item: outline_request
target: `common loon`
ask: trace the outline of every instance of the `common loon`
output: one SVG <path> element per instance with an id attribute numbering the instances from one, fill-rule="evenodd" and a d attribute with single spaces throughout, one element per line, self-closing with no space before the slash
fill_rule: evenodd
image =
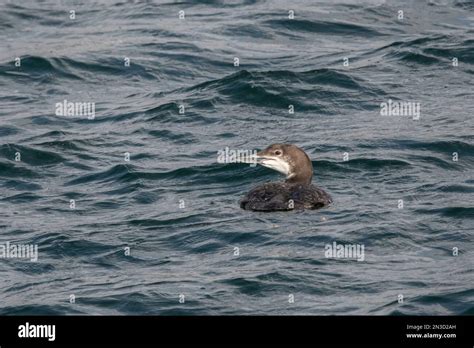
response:
<path id="1" fill-rule="evenodd" d="M 258 186 L 250 191 L 240 202 L 240 207 L 247 210 L 262 211 L 282 211 L 297 209 L 316 209 L 324 207 L 332 203 L 332 199 L 330 195 L 320 188 L 311 184 L 313 172 L 312 162 L 306 153 L 300 148 L 291 144 L 274 144 L 261 151 L 256 154 L 257 163 L 264 166 L 275 170 L 285 175 L 287 179 L 283 182 L 271 182 Z"/>

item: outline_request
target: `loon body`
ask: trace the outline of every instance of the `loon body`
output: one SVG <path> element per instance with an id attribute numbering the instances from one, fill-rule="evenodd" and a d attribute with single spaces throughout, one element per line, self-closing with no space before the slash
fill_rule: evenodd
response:
<path id="1" fill-rule="evenodd" d="M 264 150 L 257 153 L 257 160 L 259 164 L 278 171 L 286 176 L 285 182 L 276 182 L 266 183 L 251 190 L 240 202 L 240 207 L 247 210 L 262 211 L 276 211 L 300 209 L 316 209 L 324 207 L 333 202 L 330 195 L 320 188 L 312 184 L 313 167 L 311 161 L 306 153 L 297 146 L 289 144 L 273 144 Z"/>

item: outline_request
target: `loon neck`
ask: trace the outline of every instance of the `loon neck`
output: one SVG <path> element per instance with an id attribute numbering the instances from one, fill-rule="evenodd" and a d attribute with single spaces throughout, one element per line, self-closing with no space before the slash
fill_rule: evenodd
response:
<path id="1" fill-rule="evenodd" d="M 313 167 L 311 162 L 308 156 L 303 152 L 304 156 L 296 156 L 292 158 L 289 162 L 290 171 L 286 177 L 285 182 L 292 184 L 296 184 L 307 185 L 311 184 L 313 173 Z"/>
<path id="2" fill-rule="evenodd" d="M 310 175 L 304 174 L 292 174 L 287 177 L 285 181 L 287 183 L 292 184 L 296 184 L 307 185 L 311 184 L 312 178 L 312 173 L 311 171 Z"/>

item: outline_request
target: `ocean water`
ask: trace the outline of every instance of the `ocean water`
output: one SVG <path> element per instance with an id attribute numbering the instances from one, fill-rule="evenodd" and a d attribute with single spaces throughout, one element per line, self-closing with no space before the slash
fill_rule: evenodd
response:
<path id="1" fill-rule="evenodd" d="M 266 1 L 262 0 L 204 1 L 0 1 L 0 246 L 0 314 L 187 315 L 327 315 L 474 314 L 474 169 L 474 2 L 457 0 L 389 1 Z M 256 184 L 284 179 L 275 171 L 242 163 L 218 164 L 217 152 L 223 148 L 257 150 L 274 143 L 293 143 L 303 148 L 312 159 L 315 172 L 312 180 L 331 194 L 335 203 L 323 210 L 260 213 L 241 210 L 237 201 Z M 363 259 L 326 257 L 326 245 L 363 246 Z M 7 244 L 38 246 L 38 261 L 6 255 Z M 94 103 L 90 114 L 61 115 L 56 104 L 65 102 Z M 383 114 L 383 102 L 413 105 L 410 115 Z"/>

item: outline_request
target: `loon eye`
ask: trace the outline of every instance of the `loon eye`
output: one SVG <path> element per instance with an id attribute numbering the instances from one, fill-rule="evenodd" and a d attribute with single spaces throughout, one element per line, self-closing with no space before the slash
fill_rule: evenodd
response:
<path id="1" fill-rule="evenodd" d="M 283 153 L 279 150 L 277 150 L 273 153 L 278 156 L 282 154 Z"/>

